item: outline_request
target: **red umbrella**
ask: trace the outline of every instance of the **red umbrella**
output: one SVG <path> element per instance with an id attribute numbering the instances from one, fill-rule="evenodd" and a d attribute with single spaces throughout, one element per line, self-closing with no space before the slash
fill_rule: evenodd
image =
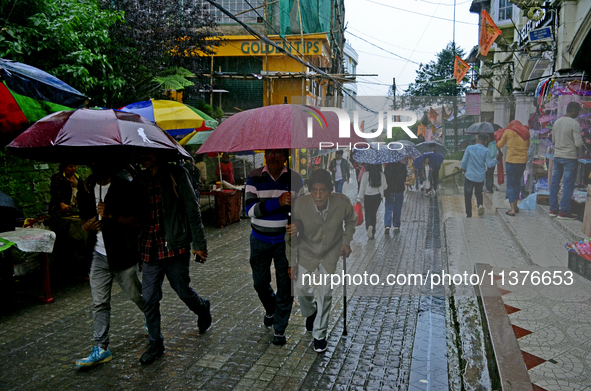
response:
<path id="1" fill-rule="evenodd" d="M 90 163 L 96 161 L 132 161 L 144 153 L 153 153 L 166 160 L 191 159 L 190 154 L 181 147 L 173 138 L 160 128 L 139 115 L 115 110 L 101 110 L 80 109 L 73 111 L 63 111 L 52 114 L 43 118 L 30 127 L 7 146 L 9 152 L 20 157 L 42 161 L 59 162 Z"/>
<path id="2" fill-rule="evenodd" d="M 327 111 L 321 111 L 319 107 L 285 104 L 262 107 L 241 112 L 234 115 L 220 124 L 204 143 L 197 153 L 224 152 L 233 152 L 268 149 L 319 148 L 321 142 L 326 143 L 331 143 L 335 145 L 322 144 L 322 148 L 334 148 L 338 142 L 340 147 L 366 141 L 351 130 L 349 138 L 339 137 L 339 119 L 336 113 Z M 308 119 L 312 120 L 313 137 L 308 138 Z"/>

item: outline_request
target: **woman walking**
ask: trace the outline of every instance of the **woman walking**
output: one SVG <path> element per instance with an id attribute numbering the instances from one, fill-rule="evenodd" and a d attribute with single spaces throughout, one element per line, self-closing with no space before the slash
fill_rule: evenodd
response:
<path id="1" fill-rule="evenodd" d="M 386 180 L 382 170 L 381 164 L 368 164 L 365 171 L 362 176 L 359 191 L 357 197 L 357 201 L 364 204 L 366 227 L 367 231 L 367 235 L 369 239 L 373 238 L 377 220 L 376 215 L 381 201 L 384 196 L 384 192 L 387 188 Z"/>
<path id="2" fill-rule="evenodd" d="M 388 163 L 385 168 L 385 175 L 387 187 L 385 194 L 385 211 L 384 222 L 386 235 L 388 235 L 393 222 L 395 234 L 400 231 L 401 219 L 401 214 L 404 197 L 405 186 L 407 175 L 407 167 L 401 162 L 396 162 L 394 163 Z"/>

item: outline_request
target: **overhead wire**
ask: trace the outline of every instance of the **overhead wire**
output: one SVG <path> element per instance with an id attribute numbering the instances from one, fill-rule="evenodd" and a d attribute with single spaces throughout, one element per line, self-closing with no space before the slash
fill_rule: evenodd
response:
<path id="1" fill-rule="evenodd" d="M 385 7 L 394 9 L 418 15 L 428 17 L 433 19 L 437 19 L 447 21 L 453 21 L 453 19 L 444 18 L 426 14 L 421 13 L 404 9 L 385 4 L 381 3 L 371 0 L 365 0 L 365 1 L 383 6 Z M 471 25 L 478 26 L 478 23 L 472 23 L 470 22 L 458 21 L 457 20 L 454 22 L 459 23 Z"/>

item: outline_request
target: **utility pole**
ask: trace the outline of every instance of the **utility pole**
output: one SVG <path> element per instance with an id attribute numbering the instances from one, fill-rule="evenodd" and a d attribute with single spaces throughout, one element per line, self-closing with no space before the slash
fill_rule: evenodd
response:
<path id="1" fill-rule="evenodd" d="M 454 101 L 453 99 L 454 107 L 453 105 L 454 111 L 454 151 L 458 151 L 458 135 L 457 112 L 458 108 L 457 106 L 458 96 L 457 81 L 454 87 Z M 455 26 L 456 4 L 456 0 L 454 0 L 454 5 L 453 28 L 453 40 L 452 44 L 453 54 L 453 64 L 455 65 L 456 50 L 455 35 Z"/>
<path id="2" fill-rule="evenodd" d="M 393 86 L 392 84 L 393 92 L 393 110 L 396 110 L 397 103 L 396 100 L 396 85 L 395 76 L 393 79 Z"/>

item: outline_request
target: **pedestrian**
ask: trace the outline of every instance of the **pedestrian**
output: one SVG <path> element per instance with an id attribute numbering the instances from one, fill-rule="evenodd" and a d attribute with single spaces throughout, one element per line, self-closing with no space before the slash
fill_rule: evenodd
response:
<path id="1" fill-rule="evenodd" d="M 494 174 L 496 166 L 494 167 L 487 167 L 485 178 L 485 182 L 486 192 L 492 194 L 493 190 Z M 492 158 L 496 158 L 498 150 L 497 149 L 493 134 L 489 134 L 489 139 L 488 148 L 490 152 Z"/>
<path id="2" fill-rule="evenodd" d="M 161 330 L 160 302 L 162 298 L 162 286 L 165 276 L 179 297 L 198 317 L 197 327 L 202 334 L 210 327 L 212 320 L 209 300 L 200 297 L 190 285 L 189 267 L 191 255 L 198 262 L 204 263 L 208 255 L 200 209 L 186 169 L 160 161 L 154 154 L 146 154 L 140 158 L 145 169 L 135 180 L 141 192 L 140 204 L 142 213 L 141 218 L 140 253 L 143 264 L 142 288 L 145 313 L 149 335 L 149 346 L 140 359 L 141 364 L 151 364 L 164 353 L 164 341 Z"/>
<path id="3" fill-rule="evenodd" d="M 552 135 L 555 146 L 554 153 L 554 166 L 551 180 L 550 197 L 550 216 L 563 220 L 567 220 L 575 218 L 570 214 L 571 200 L 574 189 L 575 179 L 577 167 L 578 150 L 583 144 L 580 124 L 574 119 L 578 117 L 581 108 L 580 104 L 576 102 L 570 102 L 567 107 L 567 111 L 566 115 L 556 120 L 553 126 Z M 563 178 L 562 197 L 559 204 L 558 197 L 558 193 L 560 189 L 560 183 Z"/>
<path id="4" fill-rule="evenodd" d="M 288 160 L 288 150 L 280 149 L 269 149 L 264 151 L 266 163 L 264 167 L 252 170 L 247 177 L 245 204 L 246 213 L 251 219 L 250 258 L 254 287 L 265 310 L 263 324 L 267 327 L 273 326 L 274 331 L 273 344 L 282 345 L 286 343 L 285 332 L 289 319 L 293 302 L 293 297 L 291 293 L 290 268 L 286 253 L 285 235 L 292 203 L 300 195 L 304 194 L 304 186 L 302 176 L 284 165 Z M 275 269 L 277 289 L 276 294 L 271 285 L 271 265 L 273 261 Z"/>
<path id="5" fill-rule="evenodd" d="M 478 134 L 476 144 L 468 146 L 464 153 L 461 165 L 461 168 L 464 172 L 465 177 L 464 184 L 464 191 L 466 214 L 468 218 L 472 217 L 472 196 L 474 192 L 476 196 L 479 216 L 484 214 L 483 197 L 482 193 L 485 179 L 486 168 L 494 166 L 498 161 L 490 157 L 490 152 L 486 146 L 488 137 L 483 134 Z"/>
<path id="6" fill-rule="evenodd" d="M 342 193 L 344 183 L 349 183 L 350 173 L 351 168 L 348 161 L 343 158 L 343 150 L 337 150 L 335 159 L 332 160 L 329 165 L 329 170 L 332 174 L 332 179 L 334 183 L 336 193 Z"/>
<path id="7" fill-rule="evenodd" d="M 518 211 L 517 203 L 519 196 L 521 184 L 521 180 L 527 161 L 527 153 L 530 143 L 530 136 L 529 129 L 517 120 L 512 120 L 509 124 L 502 132 L 502 136 L 497 143 L 497 159 L 502 159 L 502 155 L 501 148 L 507 145 L 507 155 L 505 159 L 507 175 L 507 194 L 510 205 L 510 210 L 505 213 L 510 216 L 515 216 Z"/>
<path id="8" fill-rule="evenodd" d="M 433 181 L 433 170 L 431 169 L 429 157 L 425 157 L 421 170 L 422 185 L 424 190 L 425 195 L 431 194 L 432 187 Z"/>
<path id="9" fill-rule="evenodd" d="M 228 153 L 223 153 L 221 159 L 220 164 L 216 168 L 216 175 L 220 178 L 220 182 L 223 180 L 233 185 L 235 184 L 233 164 L 230 162 Z M 220 167 L 221 169 L 221 176 L 220 173 Z"/>
<path id="10" fill-rule="evenodd" d="M 443 155 L 436 152 L 436 147 L 433 143 L 430 146 L 430 159 L 429 157 L 432 179 L 432 191 L 436 194 L 438 190 L 439 180 L 439 174 L 441 163 L 444 159 Z"/>
<path id="11" fill-rule="evenodd" d="M 385 195 L 385 213 L 384 218 L 385 234 L 388 235 L 391 227 L 393 225 L 395 234 L 396 233 L 400 232 L 401 220 L 401 214 L 404 197 L 405 186 L 407 175 L 407 166 L 401 162 L 395 162 L 386 164 L 384 174 L 386 181 L 387 187 L 384 193 Z"/>
<path id="12" fill-rule="evenodd" d="M 290 225 L 288 232 L 292 237 L 292 244 L 296 244 L 298 249 L 298 257 L 292 257 L 292 279 L 296 280 L 296 292 L 299 298 L 302 316 L 306 318 L 306 330 L 312 333 L 314 350 L 319 353 L 325 351 L 327 347 L 327 332 L 333 292 L 330 283 L 330 279 L 325 279 L 324 283 L 314 284 L 311 275 L 314 273 L 321 278 L 335 273 L 338 261 L 341 256 L 347 258 L 352 252 L 350 245 L 354 234 L 357 218 L 350 200 L 347 196 L 332 192 L 333 186 L 330 173 L 325 170 L 316 170 L 310 177 L 308 181 L 309 194 L 299 198 L 295 202 L 293 220 L 294 224 Z"/>
<path id="13" fill-rule="evenodd" d="M 354 148 L 351 149 L 350 158 L 350 162 L 355 172 L 355 177 L 356 179 L 360 177 L 360 172 L 363 165 L 362 163 L 357 162 L 354 160 L 354 156 L 357 150 Z M 359 191 L 360 181 L 360 180 L 357 180 L 357 185 Z"/>
<path id="14" fill-rule="evenodd" d="M 53 214 L 64 214 L 71 213 L 77 205 L 77 191 L 80 178 L 77 172 L 77 165 L 68 163 L 64 163 L 59 165 L 59 172 L 53 175 L 50 180 L 50 193 L 51 197 L 49 205 L 49 212 Z"/>
<path id="15" fill-rule="evenodd" d="M 373 239 L 377 222 L 377 211 L 384 196 L 384 192 L 387 188 L 386 180 L 382 170 L 381 164 L 366 164 L 366 170 L 362 175 L 360 187 L 357 197 L 357 202 L 362 202 L 364 206 L 367 235 L 369 239 Z"/>
<path id="16" fill-rule="evenodd" d="M 79 181 L 78 200 L 83 229 L 89 234 L 87 242 L 92 251 L 92 260 L 89 277 L 93 306 L 94 339 L 96 344 L 92 349 L 90 356 L 76 361 L 77 367 L 88 367 L 110 361 L 112 357 L 109 347 L 109 335 L 111 311 L 111 289 L 114 280 L 135 304 L 143 315 L 144 307 L 142 299 L 138 265 L 139 257 L 137 240 L 138 234 L 137 219 L 134 218 L 137 201 L 131 182 L 131 177 L 124 171 L 117 174 L 114 166 L 103 163 L 91 164 L 92 174 L 86 181 Z"/>

